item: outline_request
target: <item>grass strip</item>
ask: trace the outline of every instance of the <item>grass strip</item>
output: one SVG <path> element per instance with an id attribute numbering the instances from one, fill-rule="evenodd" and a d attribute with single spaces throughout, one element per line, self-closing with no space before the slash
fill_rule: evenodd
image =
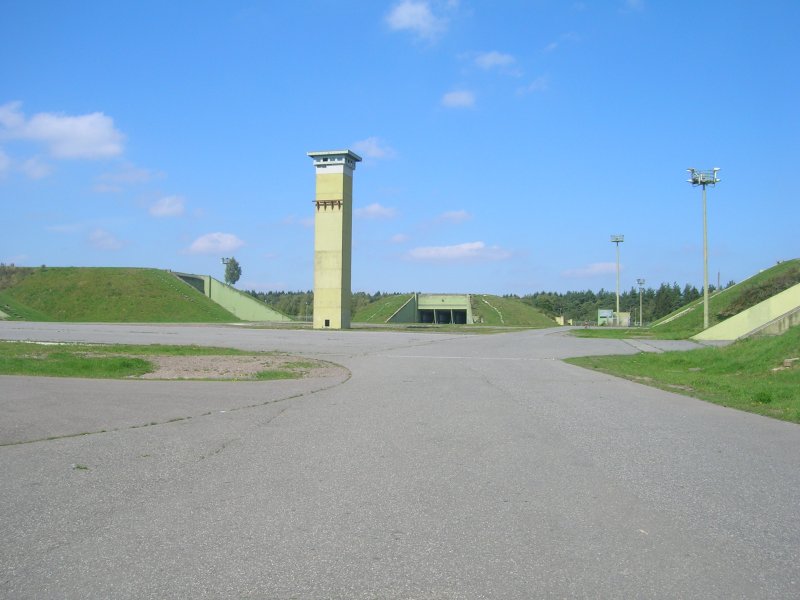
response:
<path id="1" fill-rule="evenodd" d="M 599 356 L 568 359 L 569 363 L 628 379 L 670 391 L 691 396 L 721 405 L 800 424 L 800 360 L 790 362 L 791 358 L 800 358 L 800 327 L 796 327 L 780 336 L 744 340 L 723 348 L 706 348 L 683 352 L 669 352 L 661 354 L 647 353 L 625 356 Z"/>
<path id="2" fill-rule="evenodd" d="M 227 348 L 194 346 L 146 345 L 60 344 L 0 341 L 0 374 L 7 375 L 117 379 L 140 376 L 154 371 L 155 365 L 141 356 L 200 356 L 275 355 L 279 353 L 245 351 Z M 302 372 L 289 368 L 262 372 L 257 375 L 257 380 L 284 379 L 302 377 Z"/>

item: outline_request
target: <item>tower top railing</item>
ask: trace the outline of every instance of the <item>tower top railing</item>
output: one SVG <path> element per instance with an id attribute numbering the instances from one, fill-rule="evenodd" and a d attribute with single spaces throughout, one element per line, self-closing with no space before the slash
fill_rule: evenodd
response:
<path id="1" fill-rule="evenodd" d="M 721 180 L 716 176 L 720 168 L 714 168 L 710 170 L 700 170 L 692 168 L 686 169 L 690 174 L 690 179 L 686 180 L 694 186 L 699 186 L 714 185 Z"/>

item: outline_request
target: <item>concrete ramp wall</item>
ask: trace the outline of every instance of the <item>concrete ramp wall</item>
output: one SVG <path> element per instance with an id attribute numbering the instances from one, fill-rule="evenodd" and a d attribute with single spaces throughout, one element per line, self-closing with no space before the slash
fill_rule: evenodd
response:
<path id="1" fill-rule="evenodd" d="M 691 339 L 700 340 L 727 340 L 732 341 L 756 334 L 778 334 L 794 325 L 800 324 L 800 284 L 797 284 L 754 306 L 696 335 Z"/>
<path id="2" fill-rule="evenodd" d="M 255 298 L 209 276 L 180 273 L 173 273 L 180 279 L 203 293 L 212 300 L 239 318 L 246 321 L 267 322 L 292 322 L 291 318 L 271 308 Z"/>
<path id="3" fill-rule="evenodd" d="M 388 323 L 417 323 L 417 294 L 415 293 L 393 314 L 384 322 Z"/>

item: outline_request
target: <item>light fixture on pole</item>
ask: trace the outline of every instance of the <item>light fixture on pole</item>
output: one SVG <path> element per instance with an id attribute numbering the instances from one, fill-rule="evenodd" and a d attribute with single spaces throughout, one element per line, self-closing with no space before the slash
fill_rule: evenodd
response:
<path id="1" fill-rule="evenodd" d="M 640 306 L 639 321 L 639 326 L 642 327 L 643 323 L 643 319 L 642 314 L 643 316 L 642 308 L 643 306 L 642 297 L 645 281 L 645 279 L 641 278 L 637 278 L 637 283 L 639 287 Z"/>
<path id="2" fill-rule="evenodd" d="M 720 169 L 715 167 L 711 170 L 707 170 L 703 171 L 692 168 L 686 169 L 690 174 L 690 179 L 686 180 L 695 187 L 702 186 L 703 224 L 703 242 L 704 276 L 703 291 L 704 297 L 703 303 L 704 309 L 704 329 L 709 328 L 709 313 L 708 253 L 707 229 L 706 188 L 709 185 L 714 185 L 721 180 L 716 176 Z"/>
<path id="3" fill-rule="evenodd" d="M 610 241 L 616 244 L 616 311 L 614 321 L 617 326 L 619 323 L 620 301 L 620 257 L 619 244 L 624 242 L 624 235 L 615 234 L 617 235 L 612 235 Z"/>

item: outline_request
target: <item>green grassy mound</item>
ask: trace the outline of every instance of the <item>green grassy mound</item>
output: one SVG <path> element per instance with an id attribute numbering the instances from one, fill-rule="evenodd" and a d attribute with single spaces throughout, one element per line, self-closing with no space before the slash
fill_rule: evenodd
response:
<path id="1" fill-rule="evenodd" d="M 411 298 L 413 294 L 398 294 L 396 295 L 387 295 L 359 309 L 352 317 L 353 322 L 380 324 L 384 324 L 389 317 L 390 317 Z"/>
<path id="2" fill-rule="evenodd" d="M 712 326 L 731 316 L 748 308 L 800 282 L 800 259 L 794 259 L 777 264 L 738 284 L 711 295 L 709 302 L 709 324 Z M 703 300 L 701 298 L 651 324 L 651 330 L 654 337 L 672 339 L 688 338 L 703 330 Z"/>
<path id="3" fill-rule="evenodd" d="M 473 316 L 479 324 L 495 326 L 508 326 L 542 328 L 556 326 L 555 321 L 530 305 L 517 298 L 510 298 L 492 295 L 471 295 L 471 301 Z"/>
<path id="4" fill-rule="evenodd" d="M 14 319 L 45 321 L 98 322 L 233 322 L 239 319 L 168 272 L 154 269 L 118 268 L 48 268 L 33 269 L 13 285 L 0 291 L 0 308 Z"/>

